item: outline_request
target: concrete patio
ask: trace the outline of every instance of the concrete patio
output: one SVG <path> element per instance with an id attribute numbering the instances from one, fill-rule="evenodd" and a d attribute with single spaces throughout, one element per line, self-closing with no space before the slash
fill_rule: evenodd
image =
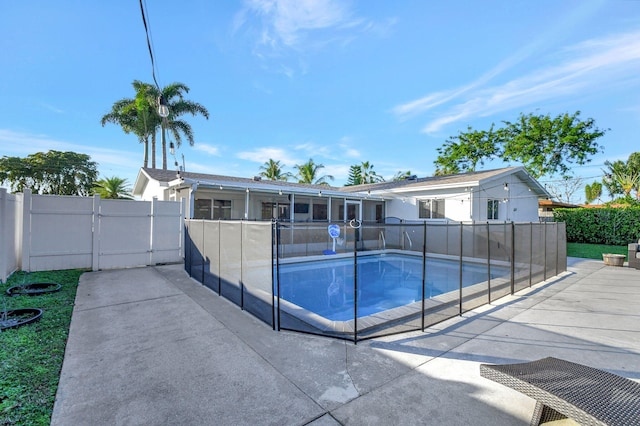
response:
<path id="1" fill-rule="evenodd" d="M 157 425 L 163 424 L 267 425 L 509 425 L 528 424 L 534 407 L 534 400 L 479 376 L 479 364 L 523 362 L 552 356 L 596 367 L 640 381 L 640 270 L 605 266 L 602 261 L 569 258 L 569 271 L 562 276 L 420 332 L 354 343 L 283 331 L 279 333 L 188 277 L 180 265 L 175 265 L 84 273 L 80 282 L 51 425 Z"/>

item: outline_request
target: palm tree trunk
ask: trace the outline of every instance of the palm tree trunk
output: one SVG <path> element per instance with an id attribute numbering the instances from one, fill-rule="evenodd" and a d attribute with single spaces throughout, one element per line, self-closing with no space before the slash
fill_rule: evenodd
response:
<path id="1" fill-rule="evenodd" d="M 155 132 L 152 136 L 151 152 L 151 156 L 152 168 L 155 169 L 156 167 L 156 136 Z"/>
<path id="2" fill-rule="evenodd" d="M 162 169 L 165 170 L 167 169 L 167 164 L 166 145 L 166 141 L 165 128 L 164 121 L 163 119 L 162 127 L 161 131 L 162 131 L 161 141 L 162 149 Z"/>
<path id="3" fill-rule="evenodd" d="M 148 138 L 149 137 L 145 138 L 143 143 L 144 147 L 143 165 L 145 169 L 146 168 L 148 167 L 148 157 L 149 145 Z"/>

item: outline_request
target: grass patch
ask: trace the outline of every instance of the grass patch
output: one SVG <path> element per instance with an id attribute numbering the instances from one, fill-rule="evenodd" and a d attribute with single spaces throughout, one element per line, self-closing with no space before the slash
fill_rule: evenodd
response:
<path id="1" fill-rule="evenodd" d="M 11 275 L 5 284 L 0 284 L 0 312 L 17 308 L 41 308 L 44 312 L 39 321 L 16 328 L 3 330 L 0 334 L 0 425 L 49 425 L 62 366 L 79 278 L 83 271 L 79 270 L 36 272 L 29 273 L 17 272 Z M 63 287 L 57 292 L 32 296 L 23 295 L 10 297 L 5 294 L 9 287 L 33 282 L 57 282 Z"/>
<path id="2" fill-rule="evenodd" d="M 595 244 L 573 243 L 567 242 L 567 256 L 572 257 L 595 259 L 602 260 L 602 253 L 621 254 L 626 255 L 628 254 L 628 250 L 627 246 L 619 246 Z"/>

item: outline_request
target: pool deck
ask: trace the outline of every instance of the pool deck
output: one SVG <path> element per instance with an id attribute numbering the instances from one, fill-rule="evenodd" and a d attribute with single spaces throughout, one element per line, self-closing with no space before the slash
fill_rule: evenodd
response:
<path id="1" fill-rule="evenodd" d="M 534 406 L 534 400 L 479 376 L 479 364 L 524 362 L 551 356 L 589 365 L 640 381 L 640 270 L 607 266 L 601 261 L 569 258 L 569 271 L 560 277 L 422 331 L 354 343 L 284 331 L 278 332 L 187 276 L 181 265 L 175 265 L 85 273 L 81 276 L 51 425 L 268 425 L 489 425 L 528 425 Z"/>

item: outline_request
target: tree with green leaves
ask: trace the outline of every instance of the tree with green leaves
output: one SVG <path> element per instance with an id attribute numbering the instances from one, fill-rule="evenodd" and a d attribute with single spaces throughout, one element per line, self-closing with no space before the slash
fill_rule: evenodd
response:
<path id="1" fill-rule="evenodd" d="M 179 118 L 187 113 L 195 116 L 201 113 L 207 120 L 209 116 L 208 110 L 200 104 L 185 99 L 185 94 L 189 93 L 189 88 L 182 83 L 173 83 L 161 89 L 151 84 L 134 80 L 133 85 L 135 92 L 135 98 L 124 98 L 113 104 L 111 112 L 102 117 L 101 124 L 112 123 L 120 125 L 126 133 L 134 133 L 145 146 L 144 167 L 148 167 L 148 160 L 149 140 L 151 140 L 151 167 L 156 169 L 156 148 L 157 132 L 161 131 L 162 151 L 162 168 L 167 170 L 166 139 L 166 131 L 170 132 L 176 142 L 176 147 L 181 146 L 183 135 L 191 146 L 195 141 L 192 128 L 189 123 Z M 165 118 L 161 117 L 158 110 L 161 97 L 168 107 L 169 115 Z"/>
<path id="2" fill-rule="evenodd" d="M 466 132 L 461 132 L 456 136 L 449 138 L 442 147 L 437 148 L 438 156 L 435 162 L 436 168 L 435 174 L 439 176 L 459 173 L 476 171 L 478 163 L 483 165 L 485 160 L 490 160 L 500 155 L 499 148 L 502 141 L 503 131 L 501 130 L 495 131 L 493 123 L 488 131 L 478 131 L 468 127 Z"/>
<path id="3" fill-rule="evenodd" d="M 345 185 L 346 186 L 351 186 L 358 185 L 362 184 L 362 169 L 360 165 L 351 165 L 349 171 L 349 173 L 347 181 Z"/>
<path id="4" fill-rule="evenodd" d="M 94 186 L 94 193 L 100 195 L 101 198 L 106 199 L 123 199 L 132 200 L 131 190 L 128 186 L 127 179 L 120 178 L 113 175 L 112 177 L 104 178 L 97 181 Z"/>
<path id="5" fill-rule="evenodd" d="M 310 158 L 307 162 L 301 165 L 295 165 L 297 172 L 298 183 L 324 185 L 328 185 L 327 179 L 334 180 L 334 177 L 330 175 L 319 176 L 319 170 L 325 167 L 323 164 L 317 164 Z"/>
<path id="6" fill-rule="evenodd" d="M 602 150 L 596 141 L 608 131 L 597 128 L 593 119 L 580 120 L 580 110 L 573 114 L 561 114 L 556 117 L 548 115 L 521 114 L 515 122 L 503 121 L 504 127 L 497 129 L 492 125 L 489 131 L 476 131 L 470 128 L 456 136 L 449 139 L 438 151 L 439 155 L 434 163 L 436 167 L 436 175 L 475 171 L 476 166 L 490 160 L 501 159 L 506 162 L 516 162 L 523 165 L 528 172 L 536 178 L 546 175 L 556 175 L 571 178 L 571 168 L 577 165 L 583 165 L 591 161 L 590 157 Z"/>
<path id="7" fill-rule="evenodd" d="M 585 200 L 586 204 L 590 204 L 596 200 L 600 199 L 602 195 L 602 188 L 603 186 L 601 182 L 595 182 L 595 181 L 591 184 L 585 185 L 585 194 L 586 198 Z"/>
<path id="8" fill-rule="evenodd" d="M 293 177 L 292 173 L 283 171 L 284 164 L 282 166 L 280 161 L 275 161 L 272 159 L 270 159 L 261 166 L 259 176 L 263 177 L 269 180 L 276 181 L 288 181 L 289 178 Z"/>
<path id="9" fill-rule="evenodd" d="M 365 161 L 358 165 L 354 165 L 350 166 L 349 176 L 347 182 L 344 186 L 350 186 L 354 185 L 375 183 L 384 181 L 384 178 L 376 173 L 373 169 L 374 166 L 369 161 Z"/>
<path id="10" fill-rule="evenodd" d="M 45 153 L 41 152 L 29 155 L 25 158 L 3 156 L 0 160 L 0 183 L 8 182 L 13 192 L 23 192 L 25 188 L 29 188 L 35 193 L 40 194 L 63 195 L 77 195 L 86 196 L 91 194 L 97 177 L 97 163 L 90 160 L 90 156 L 73 152 L 63 152 L 52 150 Z"/>

